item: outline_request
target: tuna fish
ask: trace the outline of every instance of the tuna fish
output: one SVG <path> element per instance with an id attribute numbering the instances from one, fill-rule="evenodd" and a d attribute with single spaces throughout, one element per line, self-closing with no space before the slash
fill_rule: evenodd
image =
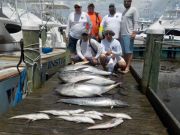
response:
<path id="1" fill-rule="evenodd" d="M 123 120 L 120 118 L 113 118 L 113 119 L 107 122 L 103 123 L 88 127 L 87 129 L 106 129 L 118 126 L 119 124 L 123 123 Z"/>
<path id="2" fill-rule="evenodd" d="M 43 119 L 50 119 L 48 115 L 43 113 L 34 113 L 36 114 L 31 114 L 19 115 L 9 118 L 12 119 L 27 119 L 33 121 Z"/>
<path id="3" fill-rule="evenodd" d="M 130 116 L 124 113 L 102 113 L 107 116 L 119 118 L 126 119 L 132 119 Z"/>
<path id="4" fill-rule="evenodd" d="M 127 107 L 128 105 L 127 103 L 123 102 L 120 100 L 113 99 L 104 97 L 96 97 L 92 98 L 77 98 L 61 99 L 56 102 L 61 102 L 66 103 L 79 105 L 86 106 L 90 106 L 105 107 L 111 107 L 111 108 L 115 106 L 118 107 Z"/>
<path id="5" fill-rule="evenodd" d="M 90 74 L 89 74 L 86 72 L 73 71 L 69 71 L 67 72 L 63 72 L 59 73 L 59 79 L 65 82 L 69 82 L 73 83 L 80 82 L 84 82 L 93 84 L 102 85 L 110 85 L 115 83 L 115 81 L 109 79 L 101 76 Z"/>
<path id="6" fill-rule="evenodd" d="M 109 85 L 111 86 L 103 86 L 91 84 L 83 83 L 85 84 L 80 83 L 74 84 L 76 83 L 70 83 L 62 85 L 61 85 L 54 90 L 56 91 L 60 94 L 65 96 L 84 97 L 89 97 L 97 95 L 101 95 L 100 96 L 104 93 L 118 86 L 119 84 L 120 83 Z"/>
<path id="7" fill-rule="evenodd" d="M 79 123 L 89 123 L 93 124 L 96 122 L 94 120 L 88 117 L 82 116 L 58 116 L 57 118 L 63 119 L 69 121 L 71 121 Z"/>
<path id="8" fill-rule="evenodd" d="M 110 72 L 108 72 L 94 67 L 89 65 L 68 65 L 70 66 L 66 66 L 62 69 L 60 70 L 63 71 L 75 70 L 78 71 L 76 70 L 81 71 L 87 71 L 95 74 L 100 75 L 106 76 L 107 74 L 107 76 L 113 74 Z"/>

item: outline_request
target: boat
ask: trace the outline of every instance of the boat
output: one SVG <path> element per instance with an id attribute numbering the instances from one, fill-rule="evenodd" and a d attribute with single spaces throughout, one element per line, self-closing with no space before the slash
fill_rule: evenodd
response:
<path id="1" fill-rule="evenodd" d="M 41 28 L 45 24 L 48 29 L 47 36 L 48 38 L 48 34 L 53 36 L 57 34 L 60 38 L 59 42 L 58 47 L 50 46 L 52 48 L 52 52 L 39 52 L 40 56 L 41 65 L 40 72 L 41 83 L 43 83 L 59 70 L 60 67 L 64 66 L 67 62 L 66 44 L 65 44 L 63 36 L 58 29 L 60 28 L 64 29 L 66 25 L 64 25 L 59 22 L 52 21 L 52 20 L 47 22 L 43 20 L 34 14 L 29 11 L 23 9 L 19 9 L 13 8 L 10 4 L 6 4 L 8 5 L 2 7 L 0 14 L 1 14 L 0 23 L 1 30 L 0 31 L 0 70 L 0 115 L 6 112 L 10 108 L 15 106 L 24 98 L 33 91 L 30 87 L 31 87 L 30 81 L 28 81 L 26 73 L 27 69 L 24 62 L 21 63 L 22 54 L 22 50 L 20 42 L 23 37 L 22 30 L 21 28 L 28 28 L 31 30 L 37 26 Z M 42 45 L 41 38 L 39 38 L 39 42 L 40 48 L 46 48 L 47 47 Z M 22 90 L 20 92 L 22 97 L 17 96 L 18 90 Z M 55 31 L 50 29 L 56 28 L 56 33 L 51 33 Z M 54 37 L 50 39 L 54 41 Z M 19 70 L 16 69 L 19 65 Z M 44 43 L 48 42 L 47 39 Z M 65 47 L 61 47 L 62 44 Z M 21 77 L 22 73 L 24 75 Z M 43 30 L 45 29 L 40 29 Z"/>
<path id="2" fill-rule="evenodd" d="M 169 43 L 165 45 L 163 45 L 163 47 L 161 55 L 162 59 L 173 59 L 178 60 L 180 57 L 180 50 L 178 46 L 174 45 L 180 42 L 180 11 L 179 4 L 176 4 L 175 8 L 166 8 L 165 13 L 161 15 L 157 21 L 152 24 L 155 25 L 161 24 L 165 29 L 164 41 L 168 41 Z M 141 30 L 140 28 L 140 31 L 136 38 L 136 45 L 134 50 L 135 58 L 143 58 L 145 49 L 145 40 L 147 35 L 146 34 L 146 29 Z M 177 47 L 174 47 L 175 46 Z"/>

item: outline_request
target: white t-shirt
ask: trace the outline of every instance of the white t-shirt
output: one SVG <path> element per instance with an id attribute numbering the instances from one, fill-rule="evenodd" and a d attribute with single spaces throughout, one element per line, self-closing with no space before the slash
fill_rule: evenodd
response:
<path id="1" fill-rule="evenodd" d="M 109 29 L 107 30 L 111 30 L 116 34 L 112 37 L 118 39 L 119 38 L 120 30 L 120 26 L 122 14 L 120 13 L 116 13 L 113 15 L 109 14 L 109 15 L 104 16 L 100 25 L 101 26 L 105 29 L 103 30 Z"/>
<path id="2" fill-rule="evenodd" d="M 102 53 L 106 53 L 108 51 L 112 51 L 113 55 L 114 53 L 118 62 L 121 58 L 122 54 L 122 50 L 121 45 L 119 41 L 115 39 L 111 39 L 113 40 L 110 42 L 108 40 L 104 39 L 101 41 Z"/>
<path id="3" fill-rule="evenodd" d="M 94 48 L 92 49 L 89 44 L 89 40 L 85 42 L 82 40 L 82 41 L 80 40 L 78 40 L 77 44 L 76 45 L 76 49 L 78 56 L 82 59 L 84 59 L 86 57 L 93 57 L 98 58 L 100 56 L 102 49 L 101 51 L 101 47 L 100 45 L 96 40 L 92 39 L 90 39 L 91 46 Z M 95 53 L 93 50 L 93 49 L 96 51 Z M 81 41 L 81 45 L 80 42 L 80 41 Z"/>
<path id="4" fill-rule="evenodd" d="M 74 12 L 73 12 L 69 15 L 68 19 L 66 31 L 66 36 L 70 35 L 72 37 L 78 39 L 80 39 L 82 32 L 84 32 L 89 26 L 88 32 L 89 30 L 89 34 L 92 28 L 92 24 L 90 19 L 87 13 L 83 12 L 80 13 L 82 14 L 78 14 Z"/>

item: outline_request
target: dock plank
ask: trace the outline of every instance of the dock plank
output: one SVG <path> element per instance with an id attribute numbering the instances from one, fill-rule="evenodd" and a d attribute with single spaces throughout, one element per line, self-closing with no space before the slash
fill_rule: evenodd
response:
<path id="1" fill-rule="evenodd" d="M 121 134 L 122 135 L 168 135 L 166 129 L 161 122 L 155 112 L 151 105 L 146 97 L 140 93 L 138 89 L 138 85 L 130 73 L 126 74 L 128 75 L 123 75 L 119 78 L 112 77 L 112 79 L 123 82 L 121 88 L 115 89 L 104 95 L 109 97 L 118 98 L 129 103 L 130 106 L 126 108 L 108 108 L 90 107 L 71 105 L 60 103 L 56 103 L 57 100 L 64 97 L 60 96 L 55 93 L 53 89 L 59 85 L 59 81 L 56 74 L 42 86 L 44 87 L 34 91 L 26 98 L 19 104 L 14 108 L 9 110 L 9 112 L 5 114 L 0 117 L 0 134 L 5 135 L 26 135 L 24 134 L 31 135 L 72 135 L 76 134 L 87 135 L 93 135 L 95 134 L 100 135 L 104 135 L 108 134 L 117 135 Z M 131 120 L 125 120 L 125 122 L 115 128 L 108 130 L 95 130 L 91 131 L 85 129 L 89 126 L 92 124 L 86 124 L 74 123 L 58 119 L 54 116 L 49 120 L 41 120 L 33 122 L 28 124 L 26 120 L 14 119 L 8 119 L 13 116 L 30 113 L 34 113 L 41 110 L 56 109 L 78 109 L 80 108 L 86 110 L 86 111 L 90 110 L 94 110 L 102 112 L 120 112 L 129 114 L 133 119 Z M 102 121 L 96 121 L 96 123 L 99 123 L 110 120 L 112 118 L 105 116 Z M 120 93 L 126 93 L 125 95 Z"/>

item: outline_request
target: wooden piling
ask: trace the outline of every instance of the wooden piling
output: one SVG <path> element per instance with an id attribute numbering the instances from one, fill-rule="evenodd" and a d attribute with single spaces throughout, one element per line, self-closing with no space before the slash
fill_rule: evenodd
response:
<path id="1" fill-rule="evenodd" d="M 164 39 L 163 38 L 165 31 L 160 24 L 154 24 L 147 30 L 147 34 L 148 34 L 146 42 L 146 48 L 144 62 L 143 72 L 141 84 L 141 88 L 143 93 L 145 94 L 148 87 L 150 87 L 154 90 L 156 90 L 158 85 L 159 68 L 160 64 L 160 56 L 162 45 L 160 42 Z"/>
<path id="2" fill-rule="evenodd" d="M 39 26 L 35 27 L 24 27 L 22 28 L 23 33 L 24 49 L 24 53 L 26 64 L 27 70 L 28 86 L 30 90 L 39 88 L 41 85 L 41 64 L 40 60 L 41 58 L 40 54 L 39 41 Z"/>
<path id="3" fill-rule="evenodd" d="M 45 26 L 41 26 L 41 37 L 42 43 L 42 47 L 44 47 L 46 42 L 47 36 L 47 31 L 46 33 L 47 29 Z"/>

